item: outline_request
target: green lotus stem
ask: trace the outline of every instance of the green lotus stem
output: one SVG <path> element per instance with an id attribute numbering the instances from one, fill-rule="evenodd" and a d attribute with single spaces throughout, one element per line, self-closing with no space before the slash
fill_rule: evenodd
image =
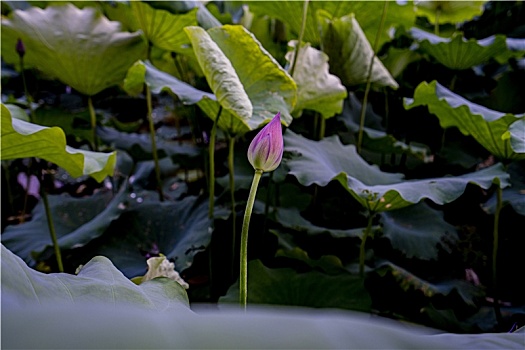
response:
<path id="1" fill-rule="evenodd" d="M 64 272 L 60 248 L 58 244 L 55 228 L 48 200 L 47 195 L 41 184 L 41 196 L 45 209 L 46 216 L 49 230 L 51 238 L 54 248 L 56 258 L 59 272 Z"/>
<path id="2" fill-rule="evenodd" d="M 229 136 L 228 168 L 229 172 L 229 180 L 230 194 L 232 214 L 232 264 L 232 274 L 233 272 L 234 260 L 233 255 L 234 257 L 236 242 L 236 221 L 235 198 L 235 190 L 234 167 L 234 156 L 235 136 Z"/>
<path id="3" fill-rule="evenodd" d="M 214 215 L 215 179 L 215 146 L 218 123 L 222 110 L 222 106 L 219 106 L 219 110 L 215 121 L 213 125 L 210 133 L 209 146 L 209 216 L 210 220 Z"/>
<path id="4" fill-rule="evenodd" d="M 293 76 L 295 70 L 296 64 L 299 54 L 300 47 L 302 43 L 303 38 L 307 20 L 308 5 L 309 1 L 307 0 L 303 2 L 303 5 L 302 22 L 300 31 L 297 46 L 296 44 L 294 56 L 291 68 L 290 69 L 290 76 L 294 77 Z"/>
<path id="5" fill-rule="evenodd" d="M 360 153 L 361 151 L 364 127 L 365 120 L 366 108 L 368 97 L 369 92 L 371 87 L 371 83 L 373 67 L 375 56 L 378 49 L 379 44 L 379 40 L 383 31 L 388 5 L 389 1 L 384 1 L 384 4 L 382 13 L 381 20 L 377 34 L 374 43 L 373 54 L 371 58 L 368 71 L 365 92 L 362 104 L 361 112 L 360 117 L 360 124 L 358 133 L 357 148 L 357 152 Z"/>
<path id="6" fill-rule="evenodd" d="M 366 241 L 370 234 L 372 229 L 373 220 L 375 215 L 375 213 L 369 213 L 368 221 L 366 229 L 364 230 L 362 239 L 360 247 L 359 264 L 359 274 L 361 278 L 364 277 L 365 255 L 365 251 Z"/>
<path id="7" fill-rule="evenodd" d="M 319 116 L 319 132 L 318 139 L 321 140 L 323 139 L 325 135 L 326 124 L 326 120 L 320 113 Z"/>
<path id="8" fill-rule="evenodd" d="M 92 147 L 93 151 L 97 152 L 98 150 L 98 143 L 96 133 L 96 123 L 97 125 L 96 114 L 93 106 L 92 97 L 93 96 L 89 96 L 88 99 L 88 107 L 90 115 L 91 128 L 93 140 Z"/>
<path id="9" fill-rule="evenodd" d="M 441 10 L 439 6 L 436 10 L 435 18 L 434 29 L 434 33 L 435 35 L 439 35 L 439 18 Z"/>
<path id="10" fill-rule="evenodd" d="M 158 155 L 155 134 L 154 124 L 152 112 L 152 97 L 150 89 L 148 84 L 145 84 L 147 103 L 148 117 L 150 136 L 152 144 L 152 151 L 154 162 L 155 171 L 157 186 L 157 190 L 159 195 L 159 199 L 161 202 L 164 201 L 164 197 L 162 189 L 161 176 Z"/>
<path id="11" fill-rule="evenodd" d="M 23 55 L 19 55 L 20 61 L 21 72 L 25 96 L 27 101 L 27 105 L 30 113 L 29 117 L 31 122 L 34 123 L 36 119 L 31 103 L 32 103 L 32 97 L 30 96 L 26 81 L 24 65 Z M 30 159 L 26 175 L 27 176 L 27 180 L 25 192 L 22 212 L 20 218 L 21 223 L 25 222 L 25 216 L 27 208 L 27 203 L 29 195 L 29 188 L 31 175 L 32 159 Z"/>
<path id="12" fill-rule="evenodd" d="M 246 310 L 248 288 L 247 284 L 248 268 L 247 264 L 248 258 L 248 237 L 249 225 L 253 207 L 259 182 L 263 172 L 262 170 L 258 169 L 255 172 L 252 182 L 248 199 L 244 216 L 241 236 L 240 259 L 240 292 L 239 297 L 240 305 Z"/>
<path id="13" fill-rule="evenodd" d="M 497 285 L 497 258 L 499 246 L 499 223 L 500 213 L 502 209 L 503 205 L 502 196 L 502 188 L 498 182 L 496 192 L 497 203 L 494 216 L 493 239 L 492 264 L 492 281 L 494 292 L 494 309 L 497 322 L 501 325 L 502 317 L 498 299 L 499 295 Z"/>

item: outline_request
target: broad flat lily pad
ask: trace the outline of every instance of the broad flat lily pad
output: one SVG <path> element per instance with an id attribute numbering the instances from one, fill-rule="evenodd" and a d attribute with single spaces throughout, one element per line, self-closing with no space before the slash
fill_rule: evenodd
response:
<path id="1" fill-rule="evenodd" d="M 456 127 L 465 135 L 470 135 L 491 153 L 498 158 L 511 160 L 525 158 L 525 154 L 515 152 L 511 144 L 517 145 L 525 138 L 525 134 L 513 131 L 514 138 L 509 132 L 510 125 L 525 118 L 525 114 L 517 115 L 495 111 L 471 102 L 447 89 L 437 82 L 433 80 L 431 83 L 423 82 L 416 88 L 413 99 L 405 98 L 405 108 L 409 109 L 419 106 L 427 106 L 430 112 L 437 116 L 443 128 Z"/>
<path id="2" fill-rule="evenodd" d="M 244 27 L 237 25 L 225 25 L 206 31 L 199 27 L 188 27 L 184 29 L 192 41 L 192 45 L 200 65 L 212 90 L 217 98 L 217 101 L 205 98 L 197 104 L 215 122 L 219 111 L 219 106 L 223 108 L 218 123 L 219 128 L 235 135 L 241 135 L 256 129 L 273 118 L 277 112 L 281 112 L 281 120 L 287 126 L 292 120 L 290 113 L 296 103 L 297 86 L 291 77 Z"/>
<path id="3" fill-rule="evenodd" d="M 290 170 L 289 174 L 295 176 L 302 185 L 307 186 L 314 184 L 325 186 L 331 181 L 336 180 L 356 199 L 360 202 L 363 207 L 372 212 L 379 212 L 398 209 L 417 203 L 424 199 L 429 199 L 438 204 L 442 204 L 452 202 L 462 194 L 469 183 L 475 184 L 485 189 L 489 188 L 497 181 L 502 188 L 509 186 L 509 175 L 505 172 L 502 164 L 498 164 L 480 171 L 459 176 L 403 181 L 403 175 L 383 172 L 376 166 L 370 165 L 360 157 L 353 145 L 343 146 L 336 136 L 329 137 L 319 141 L 311 141 L 287 129 L 284 138 L 285 150 L 289 155 L 285 161 Z"/>
<path id="4" fill-rule="evenodd" d="M 447 244 L 453 244 L 459 239 L 455 227 L 444 220 L 442 213 L 429 207 L 426 203 L 422 202 L 402 209 L 380 213 L 381 220 L 382 224 L 383 236 L 389 239 L 393 248 L 402 251 L 403 255 L 409 258 L 415 258 L 427 260 L 432 259 L 434 260 L 438 258 L 439 247 L 447 250 Z"/>
<path id="5" fill-rule="evenodd" d="M 397 89 L 399 85 L 392 77 L 390 73 L 384 66 L 378 57 L 374 57 L 375 54 L 371 45 L 366 37 L 354 15 L 350 15 L 339 18 L 330 18 L 326 13 L 321 12 L 318 17 L 319 22 L 322 27 L 323 37 L 322 36 L 323 51 L 330 57 L 330 68 L 331 72 L 338 76 L 346 86 L 351 86 L 366 83 L 370 64 L 373 56 L 373 66 L 371 76 L 371 82 L 379 86 L 388 86 L 392 88 Z"/>
<path id="6" fill-rule="evenodd" d="M 66 145 L 66 137 L 62 129 L 57 127 L 49 128 L 23 121 L 23 120 L 12 118 L 11 114 L 6 106 L 2 103 L 1 108 L 1 144 L 2 150 L 0 159 L 5 160 L 21 158 L 38 157 L 54 163 L 67 171 L 74 177 L 79 177 L 83 175 L 89 175 L 99 182 L 108 176 L 113 175 L 116 159 L 116 152 L 108 153 L 94 152 L 76 149 Z"/>
<path id="7" fill-rule="evenodd" d="M 507 48 L 505 36 L 501 35 L 492 36 L 481 40 L 470 39 L 466 40 L 460 32 L 455 33 L 451 38 L 443 38 L 420 29 L 416 28 L 411 28 L 409 34 L 418 42 L 421 49 L 433 57 L 439 62 L 449 68 L 459 70 L 464 69 L 468 69 L 485 62 L 503 53 Z"/>
<path id="8" fill-rule="evenodd" d="M 371 301 L 365 288 L 363 279 L 346 273 L 337 275 L 331 275 L 316 271 L 312 271 L 298 274 L 295 270 L 288 268 L 271 269 L 264 266 L 260 260 L 255 260 L 248 263 L 248 303 L 285 305 L 321 308 L 336 308 L 366 311 L 370 310 Z M 220 299 L 220 303 L 237 303 L 239 287 L 237 282 L 231 287 L 226 295 Z"/>
<path id="9" fill-rule="evenodd" d="M 19 58 L 14 49 L 16 40 L 21 37 L 26 49 L 24 60 L 26 67 L 35 67 L 86 95 L 94 95 L 109 87 L 120 83 L 124 78 L 129 67 L 136 61 L 146 54 L 147 45 L 140 32 L 132 33 L 121 31 L 121 23 L 110 21 L 91 7 L 80 9 L 70 4 L 58 6 L 50 6 L 45 9 L 33 7 L 25 11 L 14 11 L 12 17 L 8 19 L 2 19 L 2 56 L 7 63 L 18 64 Z"/>
<path id="10" fill-rule="evenodd" d="M 309 109 L 319 112 L 325 118 L 329 118 L 337 114 L 342 112 L 344 99 L 346 98 L 347 94 L 346 88 L 342 85 L 340 79 L 336 76 L 329 73 L 328 56 L 321 51 L 311 47 L 307 42 L 301 46 L 293 75 L 298 87 L 298 101 L 293 111 L 293 115 L 301 115 L 303 109 Z M 286 54 L 286 58 L 291 66 L 294 60 L 297 41 L 290 41 L 291 50 Z"/>

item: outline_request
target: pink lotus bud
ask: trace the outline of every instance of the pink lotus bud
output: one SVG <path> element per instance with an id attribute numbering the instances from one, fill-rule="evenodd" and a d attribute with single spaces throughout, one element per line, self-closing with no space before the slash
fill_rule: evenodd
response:
<path id="1" fill-rule="evenodd" d="M 282 159 L 284 145 L 283 141 L 280 117 L 280 112 L 278 112 L 272 120 L 255 136 L 250 145 L 247 153 L 249 162 L 253 166 L 255 170 L 261 170 L 267 172 L 275 170 L 279 165 Z"/>

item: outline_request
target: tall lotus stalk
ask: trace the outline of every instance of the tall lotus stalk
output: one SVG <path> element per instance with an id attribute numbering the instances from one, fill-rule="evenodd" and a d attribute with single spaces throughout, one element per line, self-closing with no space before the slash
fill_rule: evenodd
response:
<path id="1" fill-rule="evenodd" d="M 49 204 L 43 184 L 43 179 L 40 179 L 40 193 L 44 205 L 48 227 L 53 245 L 57 262 L 59 272 L 64 272 L 60 248 L 58 244 L 55 227 L 53 221 Z M 20 60 L 21 73 L 23 81 L 24 90 L 30 115 L 30 121 L 35 122 L 35 115 L 31 103 L 32 103 L 32 99 L 29 93 L 26 82 L 24 68 L 24 63 L 23 58 L 26 52 L 25 46 L 22 40 L 18 38 L 15 48 L 16 51 L 19 56 Z M 22 215 L 22 223 L 24 220 L 26 210 L 29 187 L 31 177 L 31 173 L 30 169 L 33 163 L 33 159 L 30 159 L 27 175 L 26 191 L 24 199 L 24 205 Z"/>
<path id="2" fill-rule="evenodd" d="M 240 259 L 240 268 L 239 289 L 240 287 L 239 300 L 241 305 L 245 310 L 247 302 L 247 295 L 248 291 L 247 280 L 248 271 L 247 262 L 248 235 L 250 219 L 256 195 L 258 185 L 263 172 L 270 172 L 276 169 L 281 162 L 282 158 L 284 145 L 279 111 L 275 116 L 255 137 L 249 146 L 247 155 L 250 163 L 253 167 L 255 172 L 251 186 L 244 216 L 241 236 Z"/>

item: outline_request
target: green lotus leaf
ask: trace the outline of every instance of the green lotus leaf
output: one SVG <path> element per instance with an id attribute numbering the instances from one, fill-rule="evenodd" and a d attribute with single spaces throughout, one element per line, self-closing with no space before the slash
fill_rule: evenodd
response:
<path id="1" fill-rule="evenodd" d="M 408 258 L 416 258 L 426 260 L 437 260 L 440 247 L 448 251 L 447 244 L 454 244 L 458 239 L 456 228 L 444 220 L 443 213 L 434 209 L 423 202 L 402 209 L 380 213 L 383 233 L 383 237 L 388 238 L 393 248 L 400 251 Z"/>
<path id="2" fill-rule="evenodd" d="M 286 126 L 292 121 L 290 113 L 296 102 L 297 85 L 288 74 L 268 53 L 260 44 L 250 32 L 238 25 L 225 25 L 205 31 L 199 27 L 190 27 L 184 28 L 192 42 L 193 49 L 208 82 L 218 101 L 205 98 L 198 103 L 199 107 L 214 121 L 217 117 L 221 105 L 222 111 L 218 123 L 219 128 L 233 134 L 240 135 L 257 128 L 274 117 L 277 112 L 281 112 L 282 121 Z"/>
<path id="3" fill-rule="evenodd" d="M 205 97 L 212 100 L 216 99 L 213 94 L 201 91 L 188 84 L 183 82 L 169 74 L 162 71 L 157 68 L 148 61 L 137 61 L 130 69 L 124 81 L 124 89 L 131 95 L 136 95 L 143 91 L 143 87 L 145 83 L 149 85 L 152 93 L 158 94 L 164 91 L 170 92 L 178 97 L 183 104 L 195 104 Z"/>
<path id="4" fill-rule="evenodd" d="M 111 223 L 121 213 L 124 200 L 122 193 L 117 196 L 113 202 L 110 190 L 103 190 L 91 196 L 83 198 L 75 198 L 68 195 L 48 195 L 48 200 L 59 244 L 62 249 L 70 249 L 84 244 L 100 236 Z M 32 211 L 32 219 L 19 225 L 11 225 L 6 227 L 2 235 L 2 244 L 26 261 L 29 265 L 34 266 L 38 260 L 43 260 L 41 256 L 48 246 L 53 246 L 47 227 L 47 220 L 44 204 L 40 200 Z"/>
<path id="5" fill-rule="evenodd" d="M 298 100 L 296 106 L 294 107 L 293 114 L 301 114 L 303 109 L 307 109 L 317 111 L 325 118 L 329 118 L 337 114 L 342 112 L 344 99 L 346 98 L 347 94 L 346 88 L 342 85 L 339 78 L 329 73 L 328 56 L 324 53 L 312 47 L 308 43 L 301 46 L 294 71 L 293 76 L 298 88 Z M 295 47 L 298 41 L 292 41 L 288 44 L 293 49 L 286 54 L 286 58 L 291 65 L 295 56 Z"/>
<path id="6" fill-rule="evenodd" d="M 507 50 L 506 40 L 505 36 L 501 35 L 492 36 L 481 40 L 471 39 L 465 39 L 461 33 L 456 31 L 451 38 L 443 38 L 416 28 L 412 28 L 409 32 L 412 37 L 419 43 L 420 48 L 446 67 L 459 70 L 464 69 L 468 69 L 485 62 L 499 55 Z"/>
<path id="7" fill-rule="evenodd" d="M 509 126 L 510 138 L 510 143 L 513 150 L 517 153 L 525 153 L 525 118 L 522 118 L 517 121 L 513 123 Z"/>
<path id="8" fill-rule="evenodd" d="M 304 232 L 310 235 L 328 234 L 335 238 L 356 237 L 361 237 L 365 228 L 340 229 L 336 229 L 318 226 L 313 224 L 309 221 L 301 216 L 299 209 L 291 207 L 289 208 L 283 208 L 281 207 L 276 210 L 276 219 L 282 226 L 298 232 Z M 373 232 L 379 231 L 379 226 L 372 227 Z"/>
<path id="9" fill-rule="evenodd" d="M 503 159 L 521 159 L 525 158 L 525 154 L 515 152 L 511 144 L 511 140 L 516 145 L 516 138 L 511 138 L 509 134 L 509 126 L 519 120 L 523 120 L 525 115 L 515 115 L 491 110 L 483 106 L 475 104 L 456 94 L 447 89 L 437 82 L 433 80 L 431 83 L 423 82 L 416 88 L 413 99 L 405 99 L 405 108 L 408 109 L 419 106 L 427 106 L 430 112 L 437 116 L 443 128 L 456 127 L 465 135 L 470 135 L 478 142 L 496 157 Z M 518 130 L 518 140 L 520 137 Z"/>
<path id="10" fill-rule="evenodd" d="M 474 17 L 483 14 L 483 6 L 486 1 L 451 1 L 434 0 L 430 1 L 420 1 L 416 2 L 417 15 L 425 16 L 433 23 L 455 23 L 462 22 L 473 19 Z"/>
<path id="11" fill-rule="evenodd" d="M 320 33 L 318 29 L 318 20 L 316 15 L 319 10 L 323 10 L 333 18 L 337 18 L 345 16 L 351 13 L 355 14 L 356 18 L 364 32 L 368 41 L 373 42 L 377 35 L 383 8 L 383 2 L 377 1 L 309 1 L 308 8 L 307 18 L 303 40 L 312 43 L 313 47 L 319 45 L 321 41 Z M 249 9 L 260 16 L 267 16 L 278 19 L 287 24 L 297 37 L 300 32 L 302 24 L 303 1 L 249 1 Z M 410 28 L 415 22 L 416 16 L 412 2 L 404 5 L 396 2 L 390 2 L 388 7 L 384 25 L 384 30 L 380 35 L 379 46 L 390 40 L 388 32 L 391 28 L 397 25 L 403 25 Z"/>
<path id="12" fill-rule="evenodd" d="M 157 192 L 151 191 L 135 191 L 134 195 L 135 199 L 129 201 L 129 206 L 125 211 L 107 230 L 108 234 L 103 235 L 99 240 L 90 246 L 90 254 L 106 256 L 128 277 L 143 276 L 146 272 L 144 252 L 159 252 L 175 263 L 176 271 L 182 271 L 192 265 L 195 255 L 204 251 L 210 242 L 212 233 L 210 229 L 211 222 L 208 216 L 208 198 L 189 196 L 173 201 L 165 201 L 159 204 Z M 229 214 L 225 209 L 218 207 L 215 213 L 215 219 L 226 219 Z"/>
<path id="13" fill-rule="evenodd" d="M 173 14 L 164 9 L 156 9 L 146 2 L 138 1 L 130 1 L 129 4 L 119 3 L 114 4 L 104 3 L 104 9 L 108 17 L 113 20 L 120 22 L 130 30 L 133 31 L 141 30 L 150 43 L 160 48 L 168 51 L 186 54 L 191 53 L 189 46 L 190 42 L 183 29 L 188 26 L 197 26 L 197 7 L 184 14 Z"/>
<path id="14" fill-rule="evenodd" d="M 335 275 L 329 275 L 315 270 L 298 274 L 295 270 L 288 268 L 271 269 L 264 266 L 259 259 L 248 262 L 248 283 L 249 287 L 248 298 L 249 303 L 299 306 L 349 309 L 354 310 L 369 311 L 371 303 L 368 293 L 364 287 L 363 279 L 346 273 Z M 219 300 L 220 303 L 237 303 L 239 287 L 237 282 L 231 286 L 226 295 Z"/>
<path id="15" fill-rule="evenodd" d="M 70 173 L 74 177 L 79 177 L 83 175 L 89 175 L 99 182 L 108 176 L 113 175 L 116 158 L 116 152 L 108 153 L 94 152 L 76 149 L 66 145 L 66 137 L 62 129 L 55 127 L 49 128 L 12 118 L 10 113 L 6 106 L 2 103 L 1 108 L 1 146 L 2 150 L 1 155 L 1 160 L 35 157 L 41 158 L 53 163 L 61 167 Z"/>
<path id="16" fill-rule="evenodd" d="M 323 34 L 322 39 L 323 51 L 329 56 L 331 71 L 340 78 L 343 83 L 347 86 L 362 84 L 367 82 L 369 68 L 372 57 L 374 57 L 373 66 L 371 76 L 371 82 L 379 86 L 387 86 L 397 89 L 399 85 L 392 77 L 390 73 L 384 66 L 377 56 L 376 58 L 372 47 L 363 32 L 354 15 L 350 15 L 339 18 L 335 18 L 331 19 L 326 13 L 320 12 L 318 18 L 319 22 L 322 27 Z"/>
<path id="17" fill-rule="evenodd" d="M 507 169 L 510 176 L 510 181 L 511 185 L 509 188 L 505 188 L 502 192 L 502 199 L 503 203 L 508 203 L 514 210 L 518 214 L 525 216 L 525 162 L 514 162 L 509 164 Z M 482 208 L 488 213 L 492 215 L 495 213 L 498 203 L 496 194 L 493 194 L 489 200 L 482 205 Z"/>
<path id="18" fill-rule="evenodd" d="M 140 33 L 122 32 L 120 23 L 110 21 L 92 8 L 79 9 L 70 4 L 56 6 L 50 6 L 43 10 L 34 7 L 24 11 L 14 11 L 12 17 L 8 19 L 2 19 L 2 56 L 7 63 L 18 64 L 19 58 L 14 49 L 16 40 L 20 37 L 23 41 L 26 49 L 24 60 L 25 67 L 35 67 L 86 95 L 94 95 L 111 86 L 121 83 L 131 65 L 146 54 L 147 45 Z"/>
<path id="19" fill-rule="evenodd" d="M 294 133 L 288 129 L 285 134 L 285 150 L 289 155 L 285 160 L 285 164 L 290 170 L 289 174 L 295 176 L 304 187 L 313 184 L 325 186 L 331 181 L 336 180 L 364 207 L 371 212 L 380 212 L 398 209 L 417 203 L 424 199 L 429 199 L 438 204 L 442 204 L 452 202 L 462 194 L 469 183 L 476 184 L 484 189 L 488 189 L 495 181 L 503 188 L 509 186 L 509 175 L 505 172 L 502 164 L 498 164 L 480 171 L 459 176 L 403 181 L 403 175 L 383 172 L 376 166 L 370 165 L 359 156 L 354 145 L 343 146 L 336 136 L 329 137 L 319 141 L 312 141 Z"/>
<path id="20" fill-rule="evenodd" d="M 189 306 L 188 298 L 184 288 L 176 282 L 166 278 L 153 279 L 140 285 L 136 285 L 124 276 L 107 258 L 100 256 L 95 257 L 82 267 L 77 275 L 72 275 L 63 273 L 45 274 L 31 269 L 17 256 L 2 245 L 1 250 L 2 258 L 1 262 L 2 276 L 2 306 L 8 305 L 12 308 L 16 306 L 20 307 L 35 303 L 41 306 L 51 306 L 65 304 L 69 306 L 80 305 L 91 302 L 97 302 L 108 307 L 133 305 L 156 311 L 171 310 Z"/>
<path id="21" fill-rule="evenodd" d="M 365 124 L 363 130 L 363 148 L 369 151 L 385 154 L 408 154 L 427 163 L 430 159 L 428 146 L 420 145 L 416 145 L 415 143 L 407 144 L 397 140 L 393 135 L 383 131 L 382 121 L 382 117 L 374 113 L 372 106 L 368 103 L 365 113 Z M 354 93 L 350 93 L 348 99 L 345 101 L 342 114 L 335 117 L 343 123 L 354 136 L 359 132 L 360 124 L 360 117 L 362 104 Z"/>
<path id="22" fill-rule="evenodd" d="M 417 290 L 423 293 L 427 297 L 438 296 L 446 297 L 457 293 L 466 304 L 472 307 L 476 307 L 476 300 L 484 295 L 482 289 L 464 280 L 449 280 L 437 283 L 433 283 L 415 275 L 412 273 L 401 267 L 389 262 L 384 262 L 379 265 L 375 272 L 382 277 L 389 275 L 397 281 L 402 289 L 406 291 L 413 290 Z"/>

